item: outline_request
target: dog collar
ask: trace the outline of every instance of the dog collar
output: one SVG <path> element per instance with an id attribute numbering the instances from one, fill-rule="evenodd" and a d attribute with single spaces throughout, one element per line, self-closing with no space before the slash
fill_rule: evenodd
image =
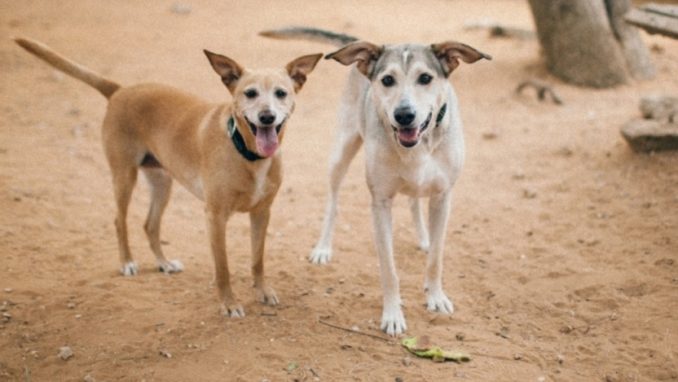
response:
<path id="1" fill-rule="evenodd" d="M 246 145 L 242 136 L 236 127 L 236 123 L 234 118 L 230 117 L 227 122 L 227 128 L 228 134 L 233 142 L 238 152 L 248 161 L 253 162 L 257 160 L 263 159 L 265 158 L 258 155 L 258 154 L 249 150 Z"/>
<path id="2" fill-rule="evenodd" d="M 442 121 L 445 116 L 447 107 L 447 104 L 444 104 L 441 108 L 436 118 L 436 127 L 438 127 Z"/>

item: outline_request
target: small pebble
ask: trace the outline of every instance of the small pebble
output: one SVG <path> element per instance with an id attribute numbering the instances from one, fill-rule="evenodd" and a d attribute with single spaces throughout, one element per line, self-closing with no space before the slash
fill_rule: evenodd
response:
<path id="1" fill-rule="evenodd" d="M 70 302 L 67 304 L 67 308 L 70 309 L 74 309 L 76 306 L 76 304 L 72 302 Z"/>
<path id="2" fill-rule="evenodd" d="M 513 359 L 516 360 L 520 360 L 522 359 L 522 355 L 520 353 L 516 353 L 513 355 Z"/>
<path id="3" fill-rule="evenodd" d="M 87 374 L 83 379 L 84 382 L 96 382 L 95 378 L 93 377 L 89 374 Z"/>
<path id="4" fill-rule="evenodd" d="M 14 290 L 11 288 L 4 288 L 4 292 L 9 293 L 10 293 Z"/>
<path id="5" fill-rule="evenodd" d="M 171 7 L 170 9 L 172 13 L 186 15 L 191 13 L 192 10 L 190 5 L 178 3 L 174 3 Z"/>
<path id="6" fill-rule="evenodd" d="M 69 359 L 74 355 L 72 350 L 70 347 L 66 346 L 59 348 L 59 352 L 58 354 L 59 358 L 60 358 L 65 361 Z"/>
<path id="7" fill-rule="evenodd" d="M 169 359 L 172 358 L 172 354 L 169 352 L 165 350 L 160 350 L 159 353 L 161 356 Z"/>
<path id="8" fill-rule="evenodd" d="M 402 365 L 408 367 L 412 365 L 412 359 L 410 357 L 406 357 L 402 359 Z"/>

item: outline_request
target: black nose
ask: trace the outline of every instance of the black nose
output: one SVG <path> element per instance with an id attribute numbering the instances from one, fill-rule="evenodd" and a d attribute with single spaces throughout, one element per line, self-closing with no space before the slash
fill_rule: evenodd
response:
<path id="1" fill-rule="evenodd" d="M 275 121 L 276 117 L 272 112 L 268 111 L 264 111 L 259 113 L 258 117 L 260 122 L 265 125 L 269 125 L 271 124 Z"/>
<path id="2" fill-rule="evenodd" d="M 407 107 L 400 107 L 395 110 L 394 116 L 396 121 L 402 126 L 406 126 L 410 125 L 415 118 L 416 114 L 412 110 L 411 108 Z"/>

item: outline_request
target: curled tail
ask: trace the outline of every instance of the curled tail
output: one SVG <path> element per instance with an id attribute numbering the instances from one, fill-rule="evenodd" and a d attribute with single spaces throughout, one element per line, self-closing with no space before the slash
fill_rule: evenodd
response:
<path id="1" fill-rule="evenodd" d="M 303 27 L 289 27 L 280 29 L 263 31 L 259 33 L 262 36 L 278 39 L 294 39 L 307 40 L 328 43 L 340 47 L 359 40 L 358 38 L 348 35 L 315 28 Z"/>
<path id="2" fill-rule="evenodd" d="M 45 45 L 39 42 L 25 38 L 15 38 L 14 41 L 20 46 L 29 52 L 48 63 L 59 70 L 69 75 L 82 81 L 95 88 L 107 98 L 108 98 L 120 88 L 120 85 L 99 75 L 84 67 L 68 59 L 53 51 Z"/>

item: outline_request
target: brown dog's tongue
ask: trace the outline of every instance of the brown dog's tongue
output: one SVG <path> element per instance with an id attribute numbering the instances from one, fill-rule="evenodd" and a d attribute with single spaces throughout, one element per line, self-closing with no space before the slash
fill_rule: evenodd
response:
<path id="1" fill-rule="evenodd" d="M 258 127 L 256 135 L 256 145 L 257 151 L 261 156 L 265 157 L 269 157 L 274 154 L 278 147 L 278 136 L 275 127 Z"/>

